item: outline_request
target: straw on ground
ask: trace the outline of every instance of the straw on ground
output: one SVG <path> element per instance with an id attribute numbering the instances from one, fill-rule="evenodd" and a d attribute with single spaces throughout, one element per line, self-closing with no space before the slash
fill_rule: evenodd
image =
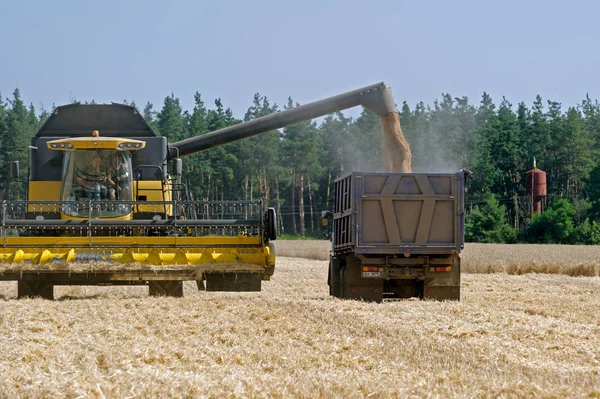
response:
<path id="1" fill-rule="evenodd" d="M 534 274 L 519 276 L 502 274 L 464 274 L 461 303 L 408 300 L 377 304 L 338 300 L 329 297 L 326 283 L 327 261 L 281 258 L 272 281 L 264 284 L 262 293 L 211 293 L 195 291 L 195 284 L 185 283 L 185 299 L 147 297 L 147 287 L 56 287 L 57 301 L 15 300 L 15 283 L 0 283 L 0 352 L 0 397 L 156 397 L 361 397 L 408 397 L 412 395 L 435 397 L 600 397 L 600 278 Z"/>

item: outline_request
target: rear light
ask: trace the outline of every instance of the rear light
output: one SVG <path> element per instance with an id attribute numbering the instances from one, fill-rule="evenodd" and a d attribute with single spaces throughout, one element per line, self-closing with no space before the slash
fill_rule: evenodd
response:
<path id="1" fill-rule="evenodd" d="M 450 272 L 451 270 L 451 266 L 447 266 L 443 267 L 430 267 L 430 272 Z"/>
<path id="2" fill-rule="evenodd" d="M 363 271 L 366 272 L 379 272 L 379 268 L 376 266 L 363 266 Z"/>

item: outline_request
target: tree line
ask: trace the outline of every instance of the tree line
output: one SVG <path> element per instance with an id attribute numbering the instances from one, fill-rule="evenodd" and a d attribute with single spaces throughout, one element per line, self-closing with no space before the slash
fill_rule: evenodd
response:
<path id="1" fill-rule="evenodd" d="M 503 97 L 498 106 L 486 92 L 477 103 L 471 103 L 468 98 L 444 94 L 430 106 L 421 102 L 413 106 L 403 102 L 399 108 L 402 130 L 411 146 L 414 172 L 454 172 L 461 168 L 469 168 L 475 175 L 467 184 L 467 239 L 471 241 L 506 242 L 524 241 L 537 242 L 600 243 L 600 229 L 597 225 L 600 215 L 600 165 L 596 160 L 600 150 L 600 104 L 587 95 L 578 105 L 564 109 L 559 102 L 543 99 L 538 95 L 530 106 L 522 101 L 515 106 Z M 336 112 L 317 121 L 305 121 L 291 126 L 186 157 L 184 161 L 184 179 L 196 200 L 262 199 L 278 211 L 280 232 L 308 236 L 321 234 L 320 213 L 332 207 L 334 179 L 351 171 L 383 171 L 382 134 L 379 117 L 364 109 L 358 117 L 352 119 Z M 194 96 L 194 109 L 185 110 L 175 95 L 166 96 L 160 110 L 148 102 L 141 110 L 144 117 L 157 133 L 173 142 L 277 112 L 281 108 L 260 93 L 255 95 L 243 118 L 238 118 L 218 99 L 208 107 L 198 92 Z M 19 191 L 10 179 L 9 162 L 16 159 L 26 164 L 29 140 L 50 114 L 45 110 L 37 111 L 32 104 L 26 105 L 17 88 L 11 98 L 0 99 L 0 184 L 4 199 Z M 537 158 L 537 166 L 547 172 L 548 190 L 544 215 L 531 215 L 531 200 L 526 191 L 526 172 L 533 168 L 532 158 Z M 289 98 L 283 110 L 299 105 Z"/>

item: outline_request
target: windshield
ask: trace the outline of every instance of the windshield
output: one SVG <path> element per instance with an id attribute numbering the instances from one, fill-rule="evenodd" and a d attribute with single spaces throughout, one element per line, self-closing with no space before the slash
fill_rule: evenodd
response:
<path id="1" fill-rule="evenodd" d="M 64 207 L 63 212 L 69 216 L 82 217 L 88 217 L 90 211 L 87 205 L 91 201 L 103 201 L 99 206 L 94 206 L 93 216 L 102 218 L 124 216 L 130 213 L 130 207 L 113 201 L 132 201 L 132 182 L 131 163 L 129 151 L 106 150 L 94 149 L 92 150 L 77 150 L 66 153 L 62 196 L 62 201 L 68 201 L 74 203 Z"/>

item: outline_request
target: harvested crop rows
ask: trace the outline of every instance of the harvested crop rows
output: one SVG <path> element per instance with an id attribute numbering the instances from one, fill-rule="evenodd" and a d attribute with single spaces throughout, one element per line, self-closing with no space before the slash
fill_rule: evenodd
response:
<path id="1" fill-rule="evenodd" d="M 405 397 L 410 395 L 436 397 L 489 396 L 600 397 L 600 277 L 573 277 L 562 274 L 464 274 L 461 303 L 410 300 L 373 304 L 333 299 L 328 296 L 325 261 L 281 257 L 272 281 L 264 283 L 262 293 L 216 293 L 196 292 L 194 284 L 185 284 L 185 299 L 149 298 L 143 287 L 56 287 L 57 301 L 15 300 L 16 283 L 0 283 L 0 375 L 0 397 L 80 396 L 97 397 L 153 396 L 228 397 Z M 506 258 L 503 263 L 493 263 L 491 268 L 467 246 L 464 264 L 480 265 L 479 271 L 513 270 L 511 264 L 518 263 L 521 246 L 478 248 Z M 592 247 L 580 247 L 578 259 L 571 258 L 572 265 L 592 265 L 595 260 Z M 310 243 L 280 243 L 280 256 L 292 249 L 310 251 Z M 547 273 L 567 267 L 557 255 Z M 572 250 L 547 246 L 543 256 Z M 528 273 L 523 260 L 519 272 Z"/>

